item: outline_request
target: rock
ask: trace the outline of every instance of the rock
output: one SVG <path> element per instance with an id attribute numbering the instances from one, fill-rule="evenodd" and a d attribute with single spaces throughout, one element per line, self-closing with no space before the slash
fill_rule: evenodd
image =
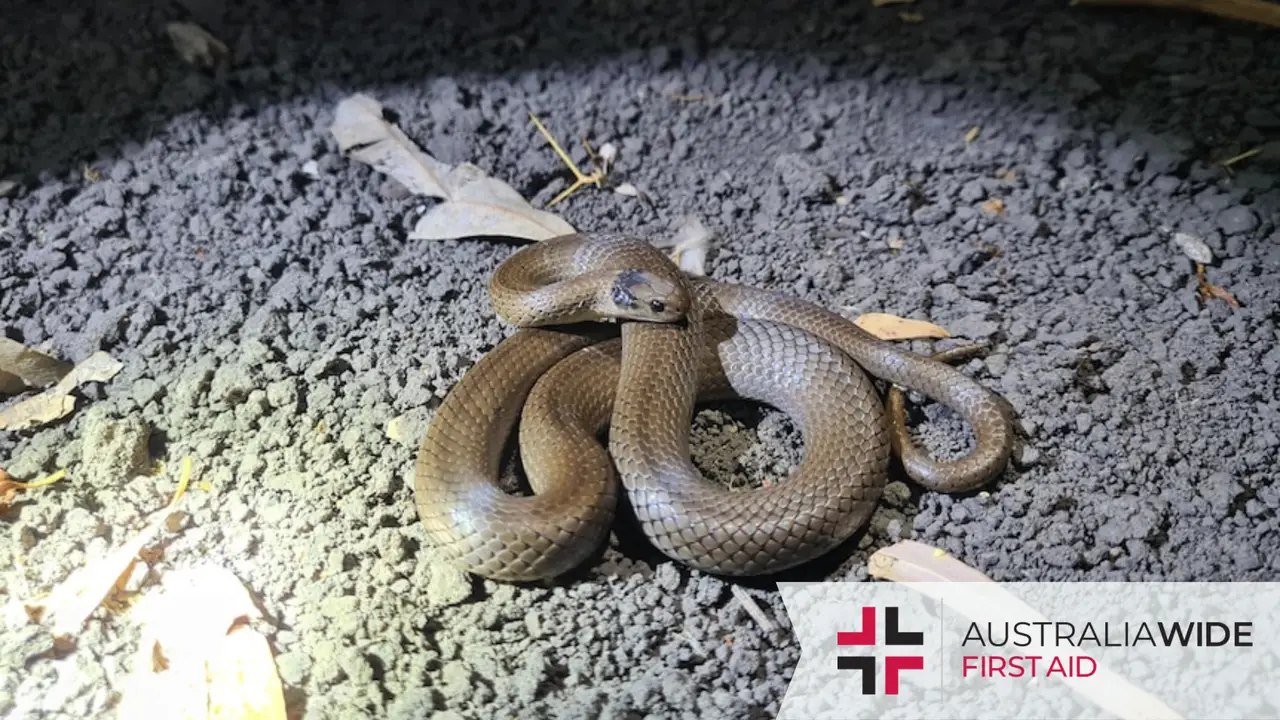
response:
<path id="1" fill-rule="evenodd" d="M 277 669 L 281 679 L 288 685 L 299 686 L 306 678 L 311 666 L 311 659 L 306 655 L 298 652 L 286 651 L 277 656 L 276 661 Z"/>
<path id="2" fill-rule="evenodd" d="M 430 576 L 427 584 L 426 593 L 428 602 L 435 607 L 441 607 L 460 603 L 470 598 L 473 590 L 470 577 L 465 573 L 448 565 L 438 564 L 430 567 Z"/>
<path id="3" fill-rule="evenodd" d="M 1260 107 L 1255 107 L 1248 110 L 1244 113 L 1244 119 L 1245 123 L 1256 128 L 1263 129 L 1275 129 L 1280 128 L 1280 114 L 1268 109 Z"/>
<path id="4" fill-rule="evenodd" d="M 1217 226 L 1228 235 L 1242 234 L 1253 231 L 1258 225 L 1258 218 L 1249 208 L 1241 206 L 1235 206 L 1222 211 L 1217 215 Z"/>
<path id="5" fill-rule="evenodd" d="M 87 415 L 82 448 L 82 461 L 85 467 L 84 478 L 114 487 L 121 481 L 145 473 L 150 463 L 148 444 L 150 437 L 150 427 L 135 415 L 118 419 L 110 417 L 104 409 L 96 408 Z"/>

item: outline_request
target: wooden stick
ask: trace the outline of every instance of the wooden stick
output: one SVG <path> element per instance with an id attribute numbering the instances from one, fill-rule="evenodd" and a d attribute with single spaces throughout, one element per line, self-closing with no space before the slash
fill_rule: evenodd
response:
<path id="1" fill-rule="evenodd" d="M 1072 0 L 1072 5 L 1116 6 L 1137 6 L 1167 8 L 1189 11 L 1280 28 L 1280 3 L 1263 0 Z"/>

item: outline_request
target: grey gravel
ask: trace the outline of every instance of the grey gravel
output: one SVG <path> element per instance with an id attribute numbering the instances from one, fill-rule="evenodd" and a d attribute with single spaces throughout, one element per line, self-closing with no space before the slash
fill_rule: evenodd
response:
<path id="1" fill-rule="evenodd" d="M 1280 135 L 1280 59 L 1261 30 L 1172 12 L 1071 7 L 1062 2 L 923 7 L 919 25 L 868 3 L 679 3 L 654 0 L 528 4 L 119 2 L 86 6 L 18 0 L 0 30 L 0 179 L 0 260 L 0 321 L 5 335 L 76 361 L 103 349 L 125 364 L 109 383 L 84 387 L 78 412 L 41 430 L 0 434 L 2 466 L 24 478 L 65 466 L 69 477 L 18 504 L 0 541 L 0 600 L 50 588 L 82 563 L 115 545 L 169 498 L 183 456 L 196 460 L 185 528 L 170 537 L 156 573 L 207 560 L 225 565 L 260 597 L 291 705 L 309 718 L 772 718 L 799 654 L 769 581 L 750 592 L 784 631 L 768 638 L 733 600 L 725 580 L 690 571 L 655 554 L 623 519 L 598 559 L 556 584 L 513 587 L 478 581 L 434 563 L 411 500 L 415 444 L 449 388 L 508 332 L 487 306 L 485 281 L 515 245 L 487 240 L 417 243 L 405 236 L 426 203 L 340 155 L 327 131 L 335 104 L 350 91 L 369 92 L 397 114 L 406 133 L 448 162 L 475 161 L 542 207 L 572 180 L 528 121 L 532 109 L 586 166 L 579 136 L 622 147 L 612 178 L 645 189 L 652 203 L 588 188 L 556 208 L 575 227 L 662 235 L 692 211 L 720 238 L 707 264 L 714 277 L 792 292 L 850 315 L 871 310 L 931 320 L 989 351 L 963 368 L 1007 398 L 1027 433 L 1009 470 L 982 495 L 936 496 L 896 477 L 864 535 L 797 577 L 865 581 L 867 556 L 901 537 L 932 543 L 997 580 L 1274 580 L 1280 570 L 1280 399 L 1276 308 L 1280 303 Z M 67 661 L 36 659 L 50 641 L 29 627 L 0 633 L 0 711 L 13 718 L 107 718 L 136 646 L 137 626 L 124 615 L 96 617 Z M 803 455 L 799 432 L 776 411 L 733 406 L 705 410 L 695 421 L 694 459 L 711 479 L 740 486 L 783 480 Z M 182 63 L 163 34 L 165 22 L 196 19 L 231 47 L 237 64 L 215 74 Z M 972 439 L 951 412 L 928 403 L 912 414 L 920 441 L 942 456 L 965 452 Z M 1243 307 L 1197 300 L 1193 265 L 1169 243 L 1172 231 L 1202 237 L 1217 259 L 1206 277 L 1236 295 Z M 1226 171 L 1218 161 L 1256 147 L 1267 149 Z M 166 473 L 140 472 L 142 446 Z M 124 428 L 104 444 L 103 421 Z M 979 206 L 999 198 L 1003 215 Z"/>

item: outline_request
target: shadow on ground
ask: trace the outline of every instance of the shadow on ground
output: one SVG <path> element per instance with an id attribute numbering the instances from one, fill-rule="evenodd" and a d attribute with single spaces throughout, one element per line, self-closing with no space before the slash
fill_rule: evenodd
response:
<path id="1" fill-rule="evenodd" d="M 345 93 L 371 86 L 449 75 L 465 85 L 467 75 L 567 72 L 615 59 L 641 58 L 679 77 L 690 92 L 729 93 L 737 77 L 710 77 L 698 60 L 712 53 L 767 54 L 782 72 L 812 72 L 818 81 L 859 79 L 917 84 L 937 110 L 957 94 L 986 95 L 994 108 L 1013 103 L 1059 114 L 1064 106 L 1076 109 L 1060 121 L 1077 127 L 1103 120 L 1115 129 L 1122 152 L 1156 159 L 1146 181 L 1161 171 L 1185 174 L 1193 159 L 1219 160 L 1280 137 L 1280 116 L 1266 108 L 1280 107 L 1280 80 L 1254 62 L 1274 36 L 1245 25 L 1173 11 L 1071 8 L 1064 2 L 988 2 L 983 11 L 999 18 L 999 30 L 971 21 L 983 13 L 954 12 L 951 3 L 924 1 L 906 8 L 924 17 L 922 23 L 904 23 L 899 14 L 905 6 L 874 8 L 870 2 L 599 0 L 584 2 L 282 2 L 268 8 L 211 0 L 167 4 L 127 0 L 92 6 L 61 0 L 62 13 L 40 10 L 29 0 L 7 10 L 0 57 L 6 77 L 0 96 L 0 176 L 34 182 L 43 173 L 78 174 L 83 164 L 117 154 L 162 132 L 175 116 L 196 111 L 212 116 L 255 111 L 301 92 Z M 236 64 L 217 76 L 201 74 L 178 59 L 164 30 L 166 22 L 185 19 L 200 23 L 229 45 Z M 1212 113 L 1217 98 L 1255 95 L 1255 110 L 1241 118 Z M 1187 38 L 1217 49 L 1212 67 L 1195 62 Z M 1276 165 L 1254 160 L 1253 170 L 1274 173 Z"/>

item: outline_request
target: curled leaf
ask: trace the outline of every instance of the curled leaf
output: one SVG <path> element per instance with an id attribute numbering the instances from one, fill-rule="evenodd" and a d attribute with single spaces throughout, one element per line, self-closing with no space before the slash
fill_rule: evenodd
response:
<path id="1" fill-rule="evenodd" d="M 0 430 L 20 430 L 38 426 L 65 416 L 75 409 L 77 402 L 71 392 L 79 385 L 90 382 L 105 382 L 113 377 L 123 368 L 123 364 L 115 360 L 104 352 L 99 351 L 77 364 L 53 387 L 37 395 L 22 401 L 0 412 Z"/>
<path id="2" fill-rule="evenodd" d="M 0 337 L 0 394 L 18 394 L 33 388 L 43 388 L 55 383 L 71 371 L 73 365 L 31 348 L 11 339 Z"/>
<path id="3" fill-rule="evenodd" d="M 1219 299 L 1236 308 L 1240 307 L 1240 303 L 1232 293 L 1221 287 L 1209 282 L 1203 265 L 1197 264 L 1197 296 L 1203 303 L 1211 299 Z"/>
<path id="4" fill-rule="evenodd" d="M 395 125 L 385 118 L 382 104 L 367 95 L 355 94 L 338 103 L 331 131 L 342 153 L 395 179 L 415 194 L 437 198 L 445 201 L 427 211 L 418 221 L 410 238 L 432 240 L 484 236 L 504 236 L 538 241 L 575 232 L 574 228 L 557 215 L 535 209 L 513 188 L 470 163 L 451 166 L 436 159 L 422 150 Z"/>

